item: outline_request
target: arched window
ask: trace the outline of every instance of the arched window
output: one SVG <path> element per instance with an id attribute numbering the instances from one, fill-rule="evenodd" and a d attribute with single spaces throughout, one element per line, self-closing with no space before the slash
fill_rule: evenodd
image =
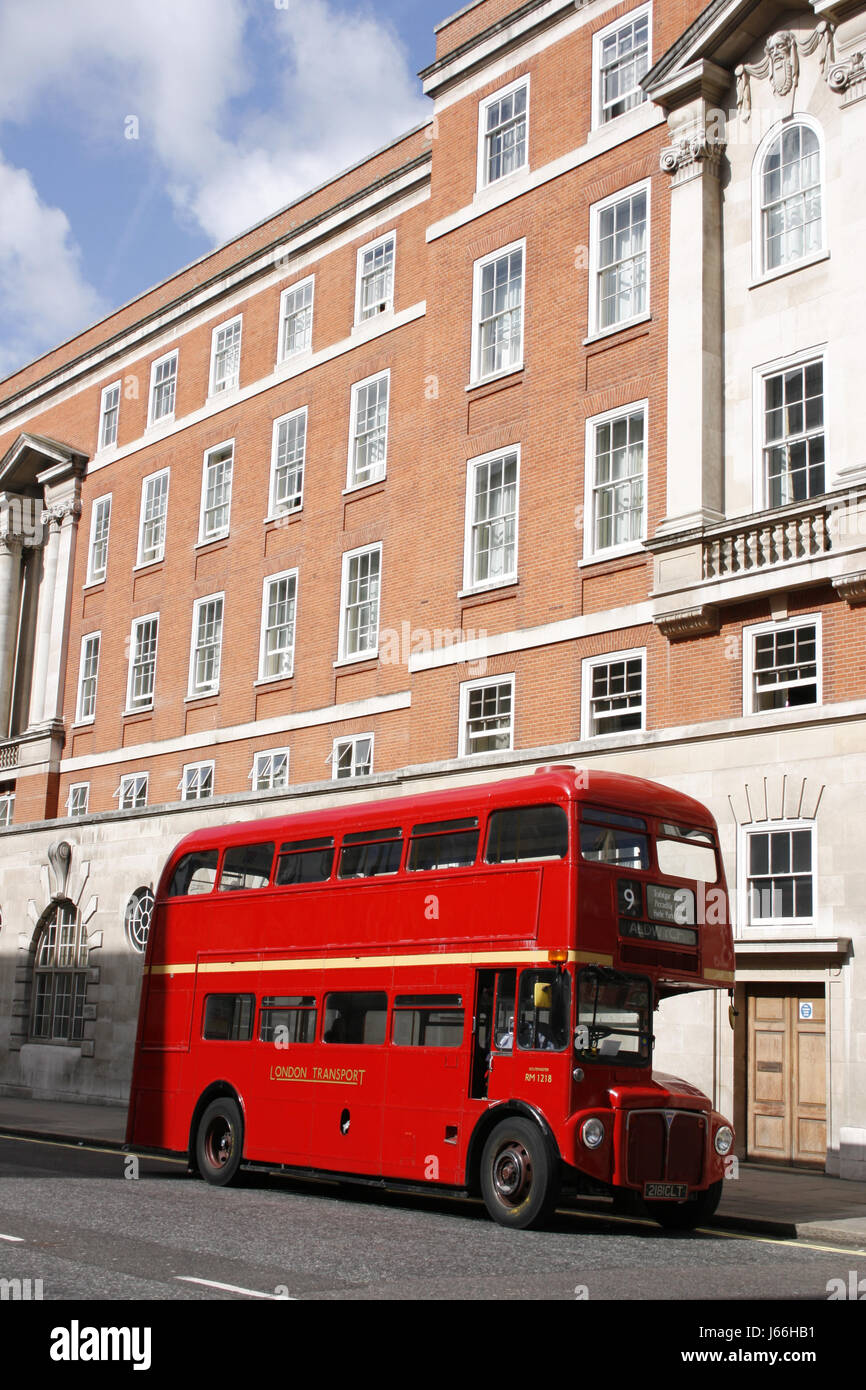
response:
<path id="1" fill-rule="evenodd" d="M 824 245 L 821 155 L 819 134 L 812 124 L 799 119 L 786 125 L 769 139 L 759 167 L 760 191 L 760 234 L 762 271 L 766 274 L 822 252 Z"/>
<path id="2" fill-rule="evenodd" d="M 32 1039 L 73 1042 L 82 1040 L 87 976 L 87 949 L 84 927 L 74 904 L 65 902 L 58 905 L 43 925 L 37 943 L 33 974 L 31 1033 Z"/>
<path id="3" fill-rule="evenodd" d="M 144 952 L 151 923 L 155 899 L 151 890 L 145 886 L 136 890 L 129 899 L 125 913 L 125 931 L 131 946 L 138 952 Z"/>

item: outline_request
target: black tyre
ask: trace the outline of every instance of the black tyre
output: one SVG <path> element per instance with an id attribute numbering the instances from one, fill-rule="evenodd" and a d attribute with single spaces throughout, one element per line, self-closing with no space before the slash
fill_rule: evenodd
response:
<path id="1" fill-rule="evenodd" d="M 196 1138 L 196 1159 L 199 1172 L 206 1181 L 214 1185 L 228 1185 L 237 1178 L 242 1158 L 243 1142 L 243 1122 L 240 1107 L 234 1099 L 221 1097 L 211 1102 L 205 1110 L 199 1122 Z"/>
<path id="2" fill-rule="evenodd" d="M 697 1196 L 694 1200 L 682 1202 L 650 1202 L 646 1203 L 648 1214 L 666 1229 L 683 1230 L 693 1230 L 710 1219 L 718 1207 L 722 1194 L 723 1182 L 719 1181 Z"/>
<path id="3" fill-rule="evenodd" d="M 519 1118 L 512 1118 L 501 1122 L 492 1132 L 485 1143 L 481 1163 L 481 1191 L 488 1212 L 498 1224 L 519 1229 L 527 1229 L 541 1224 L 554 1210 L 560 1191 L 560 1170 L 558 1158 L 542 1132 L 533 1122 Z"/>

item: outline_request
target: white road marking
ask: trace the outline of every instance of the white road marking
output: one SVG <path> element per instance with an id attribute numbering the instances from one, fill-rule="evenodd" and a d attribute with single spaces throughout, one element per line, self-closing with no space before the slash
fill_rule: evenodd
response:
<path id="1" fill-rule="evenodd" d="M 225 1291 L 237 1293 L 256 1298 L 275 1301 L 297 1301 L 287 1294 L 273 1293 L 264 1292 L 233 1285 L 191 1276 L 175 1276 L 176 1279 L 182 1282 L 187 1282 Z"/>
<path id="2" fill-rule="evenodd" d="M 18 1237 L 17 1236 L 0 1234 L 0 1240 L 17 1243 L 24 1243 L 24 1238 Z"/>

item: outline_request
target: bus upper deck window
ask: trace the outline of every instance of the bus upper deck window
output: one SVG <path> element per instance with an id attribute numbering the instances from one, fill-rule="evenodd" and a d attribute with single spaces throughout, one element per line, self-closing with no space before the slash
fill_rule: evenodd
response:
<path id="1" fill-rule="evenodd" d="M 718 873 L 714 836 L 708 829 L 682 827 L 671 823 L 660 823 L 656 847 L 659 870 L 666 875 L 710 883 L 716 882 Z"/>
<path id="2" fill-rule="evenodd" d="M 174 870 L 167 896 L 172 897 L 208 893 L 214 888 L 218 856 L 218 850 L 214 850 L 192 852 L 182 857 Z"/>
<path id="3" fill-rule="evenodd" d="M 344 835 L 340 856 L 338 875 L 340 879 L 370 877 L 398 873 L 402 851 L 402 828 L 356 832 Z"/>
<path id="4" fill-rule="evenodd" d="M 273 861 L 275 845 L 271 843 L 238 846 L 227 849 L 224 855 L 219 884 L 219 891 L 234 891 L 258 889 L 268 885 Z"/>
<path id="5" fill-rule="evenodd" d="M 453 820 L 420 824 L 413 827 L 406 868 L 413 871 L 425 871 L 447 868 L 468 867 L 475 863 L 480 833 L 477 816 Z"/>
<path id="6" fill-rule="evenodd" d="M 562 859 L 568 854 L 568 820 L 566 812 L 559 805 L 517 807 L 492 812 L 489 821 L 485 858 L 486 863 L 498 864 L 540 859 Z"/>
<path id="7" fill-rule="evenodd" d="M 582 859 L 595 862 L 646 870 L 650 867 L 649 840 L 646 821 L 642 818 L 591 806 L 584 806 L 581 811 L 580 842 Z"/>
<path id="8" fill-rule="evenodd" d="M 274 883 L 281 886 L 326 882 L 331 876 L 334 856 L 334 839 L 329 837 L 302 841 L 286 842 L 281 845 Z"/>

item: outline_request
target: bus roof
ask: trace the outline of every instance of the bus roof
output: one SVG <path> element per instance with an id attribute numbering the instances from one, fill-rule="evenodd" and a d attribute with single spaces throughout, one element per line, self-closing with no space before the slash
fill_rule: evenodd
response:
<path id="1" fill-rule="evenodd" d="M 567 764 L 538 767 L 535 774 L 491 783 L 479 783 L 401 797 L 350 803 L 309 811 L 291 811 L 283 816 L 249 820 L 197 829 L 180 841 L 171 857 L 173 862 L 181 853 L 260 840 L 326 836 L 396 825 L 411 828 L 412 824 L 461 817 L 473 812 L 528 804 L 579 801 L 609 806 L 715 830 L 715 819 L 701 802 L 656 782 L 624 774 L 576 768 Z"/>

